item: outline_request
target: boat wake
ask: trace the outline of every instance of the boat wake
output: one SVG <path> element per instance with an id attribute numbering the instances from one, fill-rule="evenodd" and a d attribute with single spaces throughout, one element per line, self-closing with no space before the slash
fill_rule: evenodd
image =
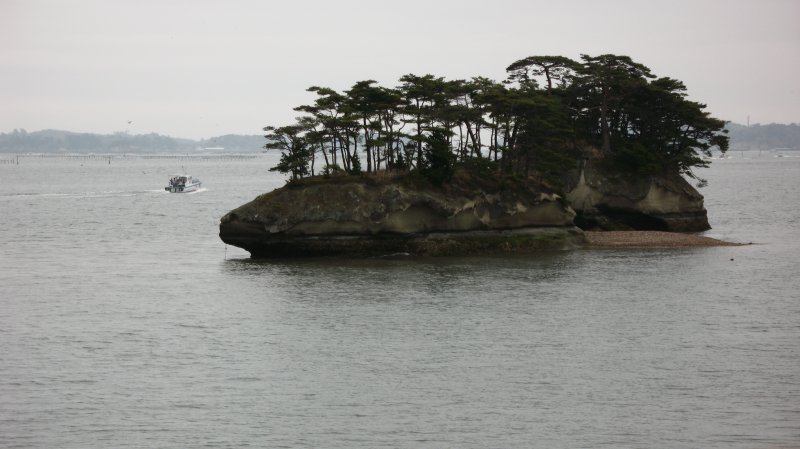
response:
<path id="1" fill-rule="evenodd" d="M 37 197 L 42 198 L 66 199 L 87 198 L 127 197 L 144 195 L 159 194 L 166 194 L 170 193 L 162 189 L 160 190 L 124 191 L 71 192 L 24 192 L 0 194 L 0 198 L 15 199 L 20 199 Z"/>

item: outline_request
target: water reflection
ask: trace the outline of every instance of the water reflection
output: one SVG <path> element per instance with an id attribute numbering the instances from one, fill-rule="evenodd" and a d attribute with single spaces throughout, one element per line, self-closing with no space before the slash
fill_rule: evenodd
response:
<path id="1" fill-rule="evenodd" d="M 428 258 L 407 257 L 403 258 L 318 258 L 285 260 L 239 259 L 225 260 L 222 266 L 224 275 L 274 288 L 281 287 L 287 296 L 330 298 L 341 294 L 351 298 L 357 297 L 389 300 L 411 294 L 427 296 L 437 296 L 459 291 L 490 292 L 494 283 L 501 282 L 507 285 L 518 284 L 525 289 L 542 282 L 555 282 L 567 274 L 569 270 L 579 269 L 584 258 L 575 253 L 563 252 L 544 252 L 530 255 L 498 257 Z"/>

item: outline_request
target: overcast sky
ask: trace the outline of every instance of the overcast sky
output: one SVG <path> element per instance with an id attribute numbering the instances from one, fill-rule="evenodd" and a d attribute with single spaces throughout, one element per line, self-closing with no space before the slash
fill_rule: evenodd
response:
<path id="1" fill-rule="evenodd" d="M 230 133 L 259 134 L 265 125 L 288 125 L 297 114 L 291 108 L 314 101 L 305 89 L 315 84 L 345 90 L 358 80 L 374 79 L 384 86 L 395 86 L 400 75 L 429 73 L 451 79 L 482 76 L 502 81 L 508 64 L 529 55 L 562 55 L 578 60 L 582 53 L 593 55 L 608 53 L 627 55 L 647 66 L 657 75 L 684 80 L 692 100 L 704 102 L 715 117 L 740 123 L 800 122 L 800 0 L 541 1 L 535 0 L 405 0 L 397 2 L 370 0 L 289 1 L 193 0 L 0 0 L 0 133 L 22 128 L 31 131 L 50 129 L 104 133 L 126 131 L 134 134 L 154 132 L 178 137 L 201 138 Z"/>

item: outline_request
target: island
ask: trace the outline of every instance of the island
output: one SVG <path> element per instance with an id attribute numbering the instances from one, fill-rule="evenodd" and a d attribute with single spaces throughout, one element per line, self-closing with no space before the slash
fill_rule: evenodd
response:
<path id="1" fill-rule="evenodd" d="M 220 221 L 220 238 L 226 243 L 246 249 L 255 258 L 316 256 L 457 255 L 527 252 L 546 249 L 577 248 L 603 241 L 593 231 L 653 231 L 652 238 L 675 242 L 668 232 L 696 233 L 710 228 L 702 196 L 688 180 L 704 185 L 693 169 L 708 166 L 712 150 L 727 151 L 728 143 L 723 121 L 710 117 L 703 104 L 687 100 L 685 86 L 679 80 L 654 76 L 649 69 L 626 56 L 582 56 L 580 62 L 561 56 L 531 56 L 510 64 L 503 83 L 478 76 L 469 80 L 449 80 L 431 75 L 404 75 L 396 88 L 381 87 L 373 80 L 360 81 L 344 92 L 316 86 L 307 89 L 317 95 L 315 103 L 294 108 L 302 114 L 293 125 L 265 127 L 266 148 L 281 151 L 280 163 L 271 169 L 288 175 L 287 184 L 225 214 Z"/>

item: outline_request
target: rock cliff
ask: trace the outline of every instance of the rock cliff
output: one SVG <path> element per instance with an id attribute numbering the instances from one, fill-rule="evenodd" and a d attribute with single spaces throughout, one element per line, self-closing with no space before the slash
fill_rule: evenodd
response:
<path id="1" fill-rule="evenodd" d="M 698 232 L 710 229 L 702 195 L 677 173 L 663 176 L 633 176 L 610 172 L 601 168 L 602 164 L 589 159 L 580 171 L 573 173 L 566 187 L 566 198 L 577 214 L 575 222 L 581 229 L 618 230 L 651 230 L 681 232 Z"/>
<path id="2" fill-rule="evenodd" d="M 476 176 L 462 169 L 443 186 L 434 186 L 413 175 L 403 174 L 366 177 L 350 176 L 317 177 L 295 182 L 260 196 L 222 216 L 219 236 L 226 243 L 246 249 L 254 257 L 286 257 L 332 255 L 376 256 L 397 253 L 424 255 L 452 255 L 518 252 L 582 245 L 586 240 L 581 230 L 647 230 L 681 232 L 697 232 L 710 229 L 702 196 L 681 175 L 645 176 L 610 171 L 599 159 L 587 159 L 581 168 L 568 175 L 563 189 L 566 193 L 564 199 L 532 181 L 486 175 Z"/>
<path id="3" fill-rule="evenodd" d="M 258 197 L 252 201 L 231 211 L 220 220 L 220 237 L 226 243 L 246 249 L 254 257 L 284 257 L 345 254 L 350 255 L 381 255 L 395 253 L 405 253 L 425 255 L 448 255 L 496 252 L 517 252 L 577 245 L 583 241 L 583 235 L 573 224 L 575 213 L 560 197 L 539 187 L 520 182 L 478 179 L 461 171 L 446 185 L 437 187 L 405 177 L 379 180 L 365 177 L 314 178 L 293 183 Z"/>

